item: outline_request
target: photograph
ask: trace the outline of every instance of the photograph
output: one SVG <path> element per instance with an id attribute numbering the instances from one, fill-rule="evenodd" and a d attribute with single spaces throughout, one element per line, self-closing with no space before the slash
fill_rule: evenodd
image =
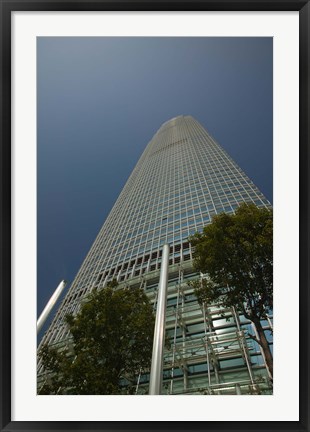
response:
<path id="1" fill-rule="evenodd" d="M 273 88 L 274 37 L 94 37 L 38 36 L 36 40 L 37 148 L 37 396 L 94 395 L 161 396 L 165 397 L 193 395 L 209 399 L 215 396 L 273 396 L 273 383 Z"/>
<path id="2" fill-rule="evenodd" d="M 0 412 L 0 431 L 57 431 L 226 432 L 309 431 L 309 156 L 309 0 L 268 0 L 178 2 L 99 0 L 94 1 L 0 0 L 1 66 L 1 167 Z"/>

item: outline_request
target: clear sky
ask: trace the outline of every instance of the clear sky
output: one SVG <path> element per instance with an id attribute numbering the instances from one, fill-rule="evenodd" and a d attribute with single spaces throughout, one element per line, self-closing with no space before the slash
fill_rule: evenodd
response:
<path id="1" fill-rule="evenodd" d="M 197 119 L 240 166 L 272 203 L 272 67 L 273 61 L 272 38 L 179 38 L 157 38 L 92 37 L 84 38 L 40 37 L 37 42 L 37 128 L 37 164 L 38 256 L 37 303 L 39 314 L 62 278 L 72 282 L 93 241 L 145 147 L 162 123 L 179 115 L 190 115 Z"/>

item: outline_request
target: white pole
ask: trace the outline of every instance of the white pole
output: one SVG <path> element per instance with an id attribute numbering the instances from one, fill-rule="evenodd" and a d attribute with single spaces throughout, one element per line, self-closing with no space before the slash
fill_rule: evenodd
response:
<path id="1" fill-rule="evenodd" d="M 169 244 L 164 244 L 163 249 L 161 267 L 160 278 L 158 290 L 158 298 L 154 333 L 153 346 L 151 369 L 150 375 L 149 394 L 152 395 L 161 395 L 163 368 L 163 355 L 165 339 L 166 304 L 167 296 L 168 279 L 169 259 Z"/>
<path id="2" fill-rule="evenodd" d="M 58 299 L 65 287 L 67 283 L 65 280 L 62 280 L 56 289 L 48 302 L 45 307 L 37 321 L 37 332 L 38 334 L 49 315 L 51 311 Z"/>
<path id="3" fill-rule="evenodd" d="M 237 396 L 238 395 L 242 395 L 240 384 L 237 383 L 235 386 Z"/>

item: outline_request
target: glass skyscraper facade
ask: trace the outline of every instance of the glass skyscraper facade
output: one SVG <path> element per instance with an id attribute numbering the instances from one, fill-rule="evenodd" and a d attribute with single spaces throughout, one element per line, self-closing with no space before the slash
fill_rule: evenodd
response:
<path id="1" fill-rule="evenodd" d="M 143 287 L 156 308 L 157 291 L 161 264 L 162 246 L 167 242 L 170 246 L 166 331 L 170 341 L 170 348 L 165 351 L 162 394 L 270 394 L 272 390 L 271 380 L 260 347 L 249 335 L 255 335 L 255 330 L 251 323 L 233 309 L 225 309 L 219 305 L 199 305 L 188 282 L 204 276 L 196 274 L 192 266 L 192 250 L 187 238 L 210 222 L 214 215 L 222 212 L 231 213 L 243 202 L 253 203 L 259 207 L 270 207 L 270 203 L 239 167 L 200 124 L 190 116 L 179 116 L 164 123 L 148 144 L 101 229 L 41 343 L 60 347 L 70 337 L 64 321 L 66 314 L 77 312 L 83 299 L 95 288 L 104 288 L 110 280 L 116 279 L 120 286 Z M 136 394 L 147 393 L 149 375 L 146 369 L 137 378 Z M 272 316 L 263 323 L 268 340 L 272 346 Z M 39 362 L 38 367 L 39 383 L 44 379 L 44 372 Z"/>

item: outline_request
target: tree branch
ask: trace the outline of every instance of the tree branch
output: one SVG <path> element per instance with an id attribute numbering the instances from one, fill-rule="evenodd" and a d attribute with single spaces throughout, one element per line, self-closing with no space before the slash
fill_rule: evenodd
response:
<path id="1" fill-rule="evenodd" d="M 241 309 L 243 313 L 243 314 L 245 317 L 246 318 L 251 321 L 252 321 L 250 316 L 247 312 L 244 306 L 245 305 L 241 305 Z"/>
<path id="2" fill-rule="evenodd" d="M 248 337 L 256 342 L 261 346 L 262 346 L 261 341 L 251 334 L 249 333 L 247 333 Z"/>

